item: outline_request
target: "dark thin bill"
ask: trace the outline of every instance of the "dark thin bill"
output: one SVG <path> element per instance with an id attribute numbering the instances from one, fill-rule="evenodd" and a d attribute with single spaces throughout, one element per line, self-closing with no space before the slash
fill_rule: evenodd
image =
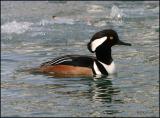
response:
<path id="1" fill-rule="evenodd" d="M 130 43 L 126 43 L 119 40 L 117 44 L 118 45 L 122 45 L 131 46 L 131 44 Z"/>

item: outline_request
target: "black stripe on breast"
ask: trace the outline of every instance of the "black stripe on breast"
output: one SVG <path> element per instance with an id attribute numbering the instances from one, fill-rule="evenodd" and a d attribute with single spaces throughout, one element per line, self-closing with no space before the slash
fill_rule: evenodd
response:
<path id="1" fill-rule="evenodd" d="M 102 74 L 107 75 L 108 75 L 108 73 L 103 65 L 96 60 L 95 61 L 97 66 Z"/>

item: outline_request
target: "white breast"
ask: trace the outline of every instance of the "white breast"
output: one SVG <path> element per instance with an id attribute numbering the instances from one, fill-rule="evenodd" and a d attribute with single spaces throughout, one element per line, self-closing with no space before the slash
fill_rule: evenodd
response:
<path id="1" fill-rule="evenodd" d="M 115 65 L 113 60 L 112 63 L 109 65 L 103 63 L 99 61 L 103 66 L 109 74 L 113 74 L 116 73 L 116 68 Z"/>

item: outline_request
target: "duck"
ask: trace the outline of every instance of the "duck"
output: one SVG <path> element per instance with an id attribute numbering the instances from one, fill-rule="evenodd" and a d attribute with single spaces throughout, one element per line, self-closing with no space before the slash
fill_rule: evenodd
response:
<path id="1" fill-rule="evenodd" d="M 116 31 L 112 29 L 104 29 L 106 30 L 99 31 L 94 34 L 90 40 L 87 45 L 87 47 L 90 52 L 95 54 L 95 56 L 83 55 L 66 55 L 55 58 L 49 61 L 43 63 L 38 67 L 32 70 L 35 72 L 46 74 L 50 74 L 56 77 L 80 77 L 84 76 L 85 77 L 89 77 L 99 75 L 107 75 L 105 76 L 111 75 L 116 73 L 116 67 L 112 57 L 112 49 L 111 51 L 112 46 L 116 45 L 120 45 L 131 46 L 131 44 L 129 43 L 124 42 L 120 40 L 119 41 L 119 37 Z"/>

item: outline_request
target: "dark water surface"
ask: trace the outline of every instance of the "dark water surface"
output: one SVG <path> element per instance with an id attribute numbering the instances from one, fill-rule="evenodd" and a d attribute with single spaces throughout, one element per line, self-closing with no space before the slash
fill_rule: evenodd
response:
<path id="1" fill-rule="evenodd" d="M 159 32 L 159 3 L 152 1 L 121 2 L 105 1 L 66 1 L 54 1 L 43 1 L 39 2 L 33 1 L 21 1 L 7 2 L 3 1 L 1 4 L 1 85 L 1 110 L 2 116 L 62 116 L 87 116 L 120 116 L 124 117 L 135 116 L 159 116 Z M 117 67 L 118 74 L 114 76 L 104 77 L 98 79 L 94 78 L 56 78 L 44 75 L 35 75 L 20 71 L 27 68 L 35 67 L 46 61 L 58 56 L 69 54 L 76 54 L 91 55 L 86 46 L 87 43 L 95 32 L 108 28 L 112 28 L 118 32 L 120 39 L 126 42 L 130 42 L 132 47 L 116 46 L 112 48 L 113 57 Z M 56 15 L 55 19 L 51 18 Z"/>

